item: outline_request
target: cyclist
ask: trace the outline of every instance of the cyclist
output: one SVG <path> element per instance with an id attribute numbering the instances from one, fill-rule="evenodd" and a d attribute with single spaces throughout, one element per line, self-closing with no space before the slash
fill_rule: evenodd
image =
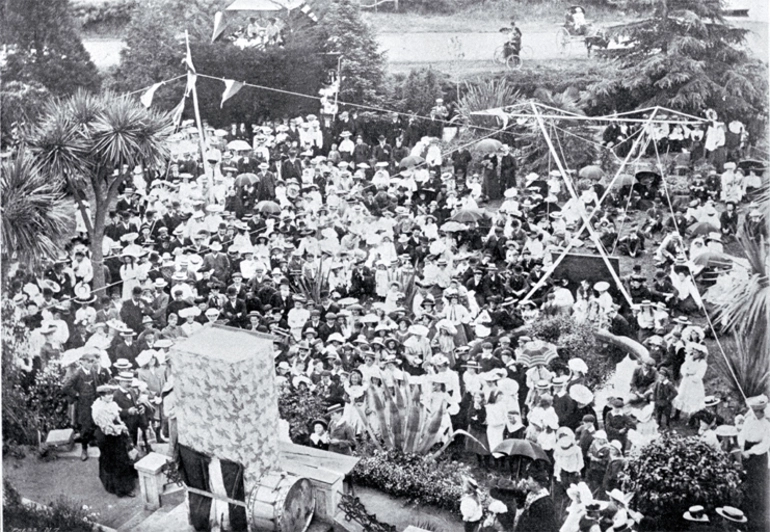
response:
<path id="1" fill-rule="evenodd" d="M 522 44 L 522 33 L 516 24 L 515 20 L 511 22 L 511 27 L 508 31 L 508 39 L 504 46 L 504 55 L 506 59 L 513 57 L 519 57 Z"/>

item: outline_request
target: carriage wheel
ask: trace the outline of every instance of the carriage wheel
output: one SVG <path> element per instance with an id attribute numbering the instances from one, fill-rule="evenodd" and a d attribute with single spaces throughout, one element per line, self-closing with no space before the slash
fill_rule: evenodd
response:
<path id="1" fill-rule="evenodd" d="M 562 27 L 558 31 L 556 37 L 556 44 L 560 49 L 562 53 L 566 51 L 566 49 L 570 42 L 571 37 L 567 29 Z"/>
<path id="2" fill-rule="evenodd" d="M 493 59 L 495 63 L 500 64 L 505 64 L 506 62 L 504 53 L 504 49 L 501 45 L 500 47 L 496 48 L 494 52 Z"/>
<path id="3" fill-rule="evenodd" d="M 515 70 L 519 70 L 522 65 L 522 59 L 520 55 L 516 56 L 512 56 L 508 57 L 506 61 L 506 65 L 508 69 Z"/>

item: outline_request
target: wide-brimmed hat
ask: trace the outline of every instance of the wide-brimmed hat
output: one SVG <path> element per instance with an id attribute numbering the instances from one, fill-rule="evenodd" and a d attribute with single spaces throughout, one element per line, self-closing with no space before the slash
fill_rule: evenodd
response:
<path id="1" fill-rule="evenodd" d="M 594 395 L 585 385 L 577 384 L 570 387 L 569 392 L 569 396 L 574 400 L 579 403 L 584 404 L 589 404 L 593 401 Z"/>
<path id="2" fill-rule="evenodd" d="M 697 522 L 709 522 L 709 518 L 705 511 L 705 507 L 698 505 L 692 506 L 683 514 L 683 518 L 688 521 Z"/>
<path id="3" fill-rule="evenodd" d="M 328 406 L 326 411 L 327 415 L 329 415 L 333 413 L 338 412 L 343 410 L 343 406 L 340 404 L 334 404 L 330 406 Z"/>
<path id="4" fill-rule="evenodd" d="M 151 361 L 156 354 L 155 350 L 151 349 L 143 350 L 139 355 L 137 355 L 135 360 L 137 365 L 140 367 L 144 366 L 151 362 Z"/>
<path id="5" fill-rule="evenodd" d="M 600 281 L 596 283 L 595 282 L 594 289 L 599 292 L 603 292 L 608 290 L 610 286 L 608 282 L 604 281 Z"/>
<path id="6" fill-rule="evenodd" d="M 716 508 L 716 513 L 725 519 L 733 522 L 740 523 L 744 523 L 748 521 L 745 515 L 740 509 L 730 506 L 723 506 L 725 507 Z"/>
<path id="7" fill-rule="evenodd" d="M 738 428 L 732 425 L 719 425 L 715 430 L 716 436 L 721 437 L 737 437 L 739 433 Z"/>
<path id="8" fill-rule="evenodd" d="M 768 397 L 762 393 L 761 395 L 750 397 L 746 400 L 746 404 L 753 410 L 764 410 L 768 403 Z"/>
<path id="9" fill-rule="evenodd" d="M 133 372 L 129 371 L 121 371 L 116 375 L 116 380 L 126 382 L 132 382 L 134 378 Z"/>

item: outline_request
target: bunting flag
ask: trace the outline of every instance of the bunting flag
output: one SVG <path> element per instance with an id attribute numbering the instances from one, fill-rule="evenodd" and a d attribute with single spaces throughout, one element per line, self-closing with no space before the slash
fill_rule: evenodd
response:
<path id="1" fill-rule="evenodd" d="M 185 97 L 189 96 L 190 92 L 194 90 L 195 84 L 197 79 L 196 72 L 194 65 L 192 61 L 192 57 L 189 42 L 189 36 L 187 31 L 185 31 L 186 43 L 186 55 L 184 61 L 186 65 L 187 69 L 187 86 L 185 92 Z"/>
<path id="2" fill-rule="evenodd" d="M 185 33 L 186 41 L 186 54 L 185 61 L 188 71 L 194 73 L 196 72 L 192 59 L 189 41 L 189 35 L 186 29 Z"/>
<path id="3" fill-rule="evenodd" d="M 158 88 L 166 82 L 161 82 L 153 85 L 143 94 L 140 98 L 141 103 L 147 108 L 151 106 L 154 95 Z"/>
<path id="4" fill-rule="evenodd" d="M 224 20 L 224 13 L 220 11 L 215 14 L 214 21 L 214 29 L 212 35 L 211 42 L 214 42 L 221 36 L 225 29 L 226 23 Z"/>
<path id="5" fill-rule="evenodd" d="M 175 129 L 179 127 L 182 117 L 185 105 L 186 95 L 185 95 L 177 106 L 171 112 Z"/>
<path id="6" fill-rule="evenodd" d="M 225 84 L 225 89 L 222 96 L 222 100 L 220 106 L 221 109 L 225 102 L 239 92 L 245 83 L 227 79 L 223 80 Z"/>
<path id="7" fill-rule="evenodd" d="M 300 9 L 300 11 L 313 21 L 314 23 L 318 23 L 318 18 L 313 11 L 311 7 L 311 6 L 304 2 Z"/>

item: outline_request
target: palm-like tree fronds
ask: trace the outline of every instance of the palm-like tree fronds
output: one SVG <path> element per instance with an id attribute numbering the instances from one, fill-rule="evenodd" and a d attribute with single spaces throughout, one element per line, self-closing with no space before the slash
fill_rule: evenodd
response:
<path id="1" fill-rule="evenodd" d="M 54 258 L 61 248 L 60 244 L 74 231 L 73 222 L 73 210 L 65 198 L 58 184 L 47 180 L 28 154 L 22 151 L 15 159 L 3 162 L 0 180 L 0 196 L 2 200 L 2 238 L 1 244 L 4 269 L 7 262 L 16 261 L 23 264 L 32 266 L 47 258 Z"/>
<path id="2" fill-rule="evenodd" d="M 473 84 L 465 82 L 466 91 L 457 103 L 457 111 L 453 121 L 458 121 L 464 124 L 469 124 L 471 113 L 486 110 L 506 107 L 519 102 L 522 98 L 522 93 L 505 79 L 494 80 L 482 81 Z"/>
<path id="3" fill-rule="evenodd" d="M 722 341 L 722 345 L 725 350 L 726 357 L 716 356 L 715 361 L 715 367 L 737 398 L 741 396 L 741 391 L 748 397 L 770 392 L 770 356 L 766 353 L 762 354 L 752 353 L 749 349 L 741 335 L 737 335 L 728 341 Z"/>

